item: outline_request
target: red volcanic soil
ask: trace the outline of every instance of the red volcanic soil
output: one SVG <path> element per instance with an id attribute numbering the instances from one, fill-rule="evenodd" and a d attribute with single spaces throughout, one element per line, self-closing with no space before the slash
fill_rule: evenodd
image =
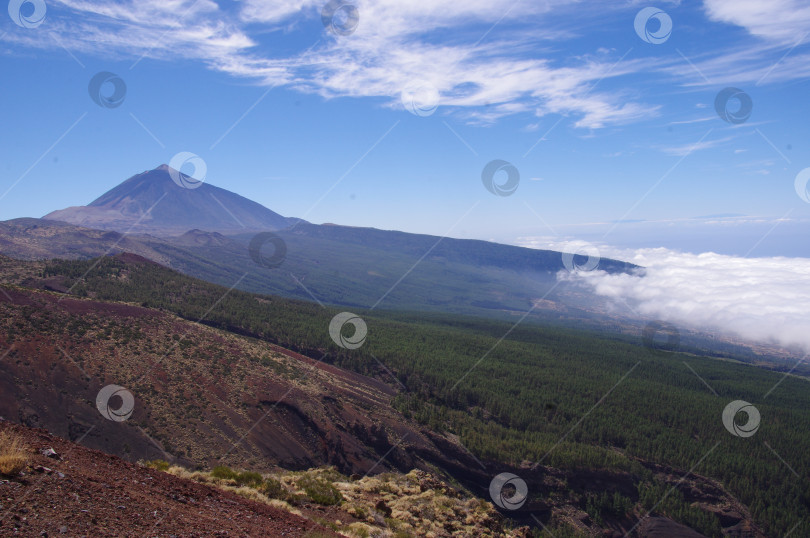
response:
<path id="1" fill-rule="evenodd" d="M 104 302 L 27 289 L 0 286 L 0 332 L 0 416 L 32 428 L 44 428 L 54 434 L 130 461 L 163 459 L 190 467 L 212 468 L 220 463 L 264 472 L 278 466 L 295 470 L 332 464 L 347 475 L 395 469 L 404 472 L 431 464 L 465 473 L 475 464 L 461 448 L 402 416 L 390 403 L 396 391 L 380 381 L 341 369 L 269 343 L 196 324 L 163 312 L 129 304 Z M 134 395 L 135 404 L 131 419 L 119 423 L 105 419 L 95 406 L 100 388 L 112 384 L 124 387 Z"/>
<path id="2" fill-rule="evenodd" d="M 13 432 L 23 437 L 31 457 L 29 466 L 23 475 L 8 479 L 0 478 L 0 536 L 175 536 L 182 537 L 229 536 L 268 536 L 303 537 L 316 530 L 318 536 L 340 536 L 296 515 L 214 488 L 126 462 L 116 457 L 72 443 L 41 430 L 26 428 L 0 420 L 0 432 Z M 39 451 L 51 448 L 59 455 L 59 459 L 45 457 Z"/>
<path id="3" fill-rule="evenodd" d="M 145 308 L 122 303 L 100 302 L 71 297 L 66 295 L 58 295 L 33 291 L 10 288 L 5 288 L 0 296 L 0 302 L 7 303 L 18 307 L 27 306 L 49 311 L 61 311 L 76 316 L 91 314 L 102 316 L 109 316 L 117 318 L 148 318 L 155 315 L 155 311 Z"/>

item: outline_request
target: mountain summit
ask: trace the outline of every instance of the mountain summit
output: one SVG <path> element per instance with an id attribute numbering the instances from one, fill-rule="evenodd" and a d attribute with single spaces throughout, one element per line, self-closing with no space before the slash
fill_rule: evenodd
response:
<path id="1" fill-rule="evenodd" d="M 192 189 L 182 186 L 184 177 L 177 171 L 164 164 L 155 169 L 135 175 L 102 195 L 87 206 L 75 206 L 49 213 L 44 219 L 61 221 L 90 228 L 109 230 L 139 232 L 165 236 L 181 234 L 193 229 L 222 232 L 237 232 L 251 230 L 275 230 L 282 229 L 294 223 L 296 219 L 288 219 L 253 201 L 224 189 L 208 184 L 191 183 Z"/>
<path id="2" fill-rule="evenodd" d="M 477 240 L 449 238 L 378 229 L 316 224 L 280 216 L 259 204 L 225 190 L 206 184 L 185 183 L 176 170 L 166 166 L 134 176 L 87 205 L 53 212 L 42 219 L 18 219 L 0 224 L 0 251 L 28 259 L 102 256 L 113 252 L 128 251 L 204 280 L 231 287 L 237 279 L 242 290 L 367 309 L 378 304 L 390 309 L 448 312 L 500 317 L 534 312 L 536 316 L 598 318 L 609 308 L 593 294 L 583 293 L 576 283 L 559 280 L 558 273 L 573 271 L 591 259 L 583 255 L 518 247 Z M 279 243 L 284 271 L 272 271 L 256 257 L 252 241 L 264 231 L 275 231 L 274 252 Z M 610 273 L 627 273 L 641 270 L 633 264 L 599 257 L 598 270 Z M 125 236 L 128 232 L 137 232 L 137 237 Z"/>

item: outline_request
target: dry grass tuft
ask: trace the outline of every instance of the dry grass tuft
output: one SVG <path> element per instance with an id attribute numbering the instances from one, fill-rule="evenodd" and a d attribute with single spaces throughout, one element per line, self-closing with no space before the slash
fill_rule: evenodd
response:
<path id="1" fill-rule="evenodd" d="M 16 475 L 28 465 L 29 457 L 27 452 L 27 448 L 23 441 L 18 435 L 8 432 L 0 432 L 0 474 L 8 476 L 12 476 Z"/>

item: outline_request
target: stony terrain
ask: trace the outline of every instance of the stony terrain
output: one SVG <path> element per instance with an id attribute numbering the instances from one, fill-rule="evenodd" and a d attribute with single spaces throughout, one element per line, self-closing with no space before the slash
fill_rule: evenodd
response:
<path id="1" fill-rule="evenodd" d="M 288 512 L 215 487 L 184 479 L 124 461 L 116 457 L 69 442 L 40 430 L 25 428 L 0 420 L 0 432 L 11 431 L 23 438 L 30 461 L 21 474 L 9 477 L 0 477 L 0 536 L 176 536 L 180 537 L 249 536 L 326 537 L 336 535 L 328 529 Z M 49 449 L 56 453 L 51 457 L 44 456 L 41 452 Z"/>

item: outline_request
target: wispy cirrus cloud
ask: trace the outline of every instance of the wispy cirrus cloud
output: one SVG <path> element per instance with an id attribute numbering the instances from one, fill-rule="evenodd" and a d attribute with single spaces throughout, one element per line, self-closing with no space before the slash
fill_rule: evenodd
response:
<path id="1" fill-rule="evenodd" d="M 721 146 L 726 143 L 734 139 L 733 137 L 725 137 L 698 142 L 675 146 L 669 146 L 661 147 L 660 150 L 668 155 L 679 156 L 684 156 L 699 151 L 710 149 Z"/>
<path id="2" fill-rule="evenodd" d="M 754 0 L 703 0 L 703 11 L 709 20 L 718 24 L 740 27 L 755 39 L 748 41 L 736 41 L 720 48 L 706 48 L 689 53 L 690 63 L 665 65 L 662 70 L 671 75 L 681 77 L 684 86 L 729 85 L 775 83 L 803 79 L 810 76 L 810 55 L 807 51 L 810 34 L 810 6 L 804 0 L 776 0 L 765 2 Z"/>
<path id="3" fill-rule="evenodd" d="M 696 66 L 714 85 L 767 76 L 776 81 L 810 75 L 808 55 L 792 54 L 773 69 L 773 57 L 784 45 L 781 38 L 791 32 L 776 29 L 783 16 L 771 13 L 762 16 L 747 2 L 736 12 L 728 0 L 705 0 L 705 11 L 711 20 L 744 26 L 753 34 L 771 39 L 745 47 L 705 48 L 688 63 L 673 55 L 623 57 L 622 51 L 594 43 L 589 54 L 564 53 L 566 44 L 583 37 L 600 17 L 614 16 L 627 21 L 626 31 L 630 33 L 637 2 L 593 4 L 585 1 L 551 0 L 542 3 L 511 0 L 440 0 L 418 3 L 407 0 L 357 1 L 360 22 L 352 36 L 335 37 L 319 26 L 323 0 L 244 0 L 235 4 L 208 0 L 127 0 L 113 3 L 99 0 L 51 0 L 47 22 L 40 32 L 10 32 L 3 40 L 40 48 L 56 48 L 58 43 L 75 52 L 121 58 L 190 59 L 234 77 L 244 77 L 266 86 L 286 86 L 327 97 L 385 97 L 389 106 L 400 107 L 400 92 L 415 82 L 431 84 L 440 94 L 440 104 L 459 118 L 473 123 L 490 123 L 511 114 L 570 115 L 576 127 L 590 129 L 641 121 L 658 116 L 661 108 L 631 83 L 612 83 L 661 71 L 684 86 L 708 84 L 694 72 Z M 780 0 L 780 6 L 802 21 L 806 11 L 790 0 Z M 681 9 L 677 2 L 667 5 L 667 9 Z M 790 25 L 794 30 L 800 25 L 792 19 Z"/>
<path id="4" fill-rule="evenodd" d="M 708 116 L 686 120 L 675 121 L 669 122 L 669 125 L 685 125 L 699 123 L 704 123 L 710 121 L 716 121 L 717 116 L 711 115 L 713 116 Z"/>
<path id="5" fill-rule="evenodd" d="M 810 31 L 810 4 L 801 0 L 771 0 L 764 2 L 753 0 L 704 0 L 704 9 L 710 19 L 742 27 L 755 36 L 786 43 L 794 43 L 798 41 Z"/>
<path id="6" fill-rule="evenodd" d="M 53 0 L 48 3 L 48 19 L 34 32 L 8 32 L 4 39 L 15 44 L 52 50 L 64 46 L 74 52 L 116 59 L 135 59 L 145 57 L 162 60 L 193 59 L 213 65 L 217 60 L 240 55 L 256 45 L 255 41 L 221 14 L 219 6 L 210 0 L 170 0 L 165 2 L 148 0 L 113 3 L 88 0 Z"/>
<path id="7" fill-rule="evenodd" d="M 774 40 L 755 40 L 751 42 L 740 43 L 718 50 L 707 48 L 688 54 L 691 64 L 686 62 L 661 64 L 660 71 L 679 81 L 683 87 L 690 88 L 715 87 L 719 86 L 781 83 L 810 77 L 810 55 L 807 51 L 808 45 L 795 47 Z"/>
<path id="8" fill-rule="evenodd" d="M 213 14 L 219 11 L 219 7 L 217 3 L 211 0 L 199 0 L 195 1 L 181 0 L 169 0 L 161 1 L 147 0 L 136 2 L 125 2 L 115 3 L 86 0 L 53 0 L 54 4 L 67 7 L 75 11 L 138 24 L 159 25 L 166 25 L 178 28 L 183 27 L 183 18 L 193 18 L 199 15 L 208 14 Z"/>
<path id="9" fill-rule="evenodd" d="M 658 107 L 633 100 L 620 93 L 594 90 L 595 82 L 636 73 L 650 62 L 636 59 L 617 63 L 618 53 L 603 53 L 587 58 L 561 58 L 559 54 L 537 57 L 537 53 L 571 33 L 542 23 L 542 15 L 572 7 L 572 2 L 560 0 L 541 3 L 504 0 L 458 2 L 447 0 L 419 4 L 403 0 L 359 1 L 360 23 L 353 35 L 338 39 L 323 30 L 312 36 L 312 47 L 282 52 L 265 41 L 268 33 L 287 31 L 292 26 L 317 21 L 323 3 L 310 0 L 282 1 L 247 0 L 227 9 L 211 0 L 131 1 L 112 3 L 90 0 L 53 0 L 46 32 L 13 33 L 5 39 L 27 46 L 55 49 L 57 41 L 74 52 L 117 57 L 144 57 L 162 60 L 193 59 L 233 76 L 249 77 L 266 86 L 284 85 L 328 97 L 388 97 L 390 106 L 398 106 L 401 91 L 415 82 L 431 84 L 441 93 L 441 104 L 471 122 L 486 123 L 511 114 L 523 113 L 572 115 L 578 127 L 593 128 L 633 121 L 655 115 Z"/>

